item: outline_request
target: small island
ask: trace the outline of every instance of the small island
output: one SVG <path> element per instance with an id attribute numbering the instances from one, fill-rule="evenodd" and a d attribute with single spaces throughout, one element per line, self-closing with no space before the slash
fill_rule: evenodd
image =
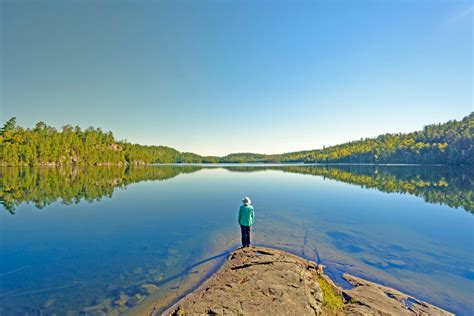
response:
<path id="1" fill-rule="evenodd" d="M 278 314 L 297 315 L 454 315 L 449 312 L 391 288 L 347 274 L 343 276 L 353 287 L 352 289 L 341 289 L 323 271 L 324 266 L 281 250 L 264 247 L 238 248 L 230 254 L 221 268 L 198 288 L 164 311 L 155 310 L 152 315 L 274 315 Z"/>

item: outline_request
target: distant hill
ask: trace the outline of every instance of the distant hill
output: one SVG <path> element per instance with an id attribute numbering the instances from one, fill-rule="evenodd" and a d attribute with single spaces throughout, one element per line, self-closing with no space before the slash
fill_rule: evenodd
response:
<path id="1" fill-rule="evenodd" d="M 474 164 L 474 112 L 459 121 L 453 120 L 443 124 L 435 124 L 426 126 L 423 130 L 405 134 L 386 134 L 373 138 L 367 138 L 321 149 L 288 153 L 275 155 L 267 155 L 247 153 L 231 154 L 220 159 L 224 162 L 294 162 L 317 163 L 394 163 L 427 164 Z"/>
<path id="2" fill-rule="evenodd" d="M 133 144 L 125 141 L 117 141 L 111 132 L 104 132 L 99 128 L 89 128 L 83 131 L 80 127 L 64 126 L 60 132 L 40 121 L 33 129 L 27 129 L 17 126 L 15 118 L 8 120 L 0 131 L 0 165 L 6 166 L 59 165 L 115 165 L 161 163 L 245 163 L 254 162 L 273 163 L 284 162 L 325 163 L 372 163 L 379 164 L 392 163 L 470 165 L 474 165 L 474 111 L 460 121 L 452 120 L 442 124 L 427 125 L 423 130 L 404 134 L 386 134 L 373 138 L 367 138 L 321 149 L 270 155 L 251 153 L 235 153 L 222 157 L 209 156 L 205 157 L 192 153 L 180 152 L 170 147 Z"/>
<path id="3" fill-rule="evenodd" d="M 474 111 L 460 121 L 452 120 L 442 124 L 436 124 L 425 126 L 423 130 L 404 134 L 386 134 L 373 138 L 368 138 L 316 150 L 294 152 L 276 155 L 242 154 L 233 154 L 221 158 L 227 162 L 294 162 L 317 163 L 370 163 L 439 164 L 474 164 Z"/>

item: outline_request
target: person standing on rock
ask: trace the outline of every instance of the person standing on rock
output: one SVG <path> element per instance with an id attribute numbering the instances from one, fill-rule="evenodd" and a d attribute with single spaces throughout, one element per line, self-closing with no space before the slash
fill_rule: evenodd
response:
<path id="1" fill-rule="evenodd" d="M 246 197 L 242 200 L 243 205 L 240 206 L 238 217 L 238 221 L 240 225 L 241 229 L 241 233 L 242 247 L 249 247 L 251 243 L 251 228 L 254 222 L 254 209 L 251 203 L 250 198 Z"/>

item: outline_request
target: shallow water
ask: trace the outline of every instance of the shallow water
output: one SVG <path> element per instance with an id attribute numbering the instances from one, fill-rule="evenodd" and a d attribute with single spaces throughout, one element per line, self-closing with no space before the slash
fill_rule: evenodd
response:
<path id="1" fill-rule="evenodd" d="M 325 264 L 328 272 L 339 284 L 346 286 L 340 273 L 347 272 L 391 286 L 456 313 L 468 315 L 473 313 L 474 273 L 474 191 L 472 170 L 465 168 L 406 166 L 239 166 L 152 166 L 128 169 L 99 167 L 83 169 L 0 169 L 1 180 L 0 195 L 3 210 L 0 214 L 0 314 L 78 314 L 86 310 L 125 311 L 151 294 L 140 286 L 153 283 L 160 288 L 150 297 L 159 300 L 172 291 L 179 293 L 194 264 L 221 254 L 238 245 L 239 233 L 236 218 L 241 196 L 251 196 L 256 212 L 254 243 L 282 248 Z M 138 297 L 121 307 L 115 302 L 121 293 L 131 297 L 138 293 Z M 103 304 L 98 307 L 86 309 L 97 304 Z"/>

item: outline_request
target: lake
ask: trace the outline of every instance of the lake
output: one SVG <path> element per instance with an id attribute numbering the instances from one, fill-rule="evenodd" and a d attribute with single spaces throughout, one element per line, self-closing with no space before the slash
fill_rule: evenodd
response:
<path id="1" fill-rule="evenodd" d="M 341 286 L 348 286 L 340 275 L 345 272 L 390 286 L 458 314 L 468 315 L 474 313 L 474 178 L 472 169 L 441 166 L 299 165 L 162 165 L 127 168 L 109 167 L 71 168 L 0 168 L 0 226 L 0 314 L 69 314 L 133 312 L 152 305 L 158 310 L 190 290 L 224 261 L 227 253 L 239 245 L 240 232 L 237 223 L 237 213 L 242 196 L 250 196 L 255 208 L 254 243 L 283 249 L 326 265 L 326 272 Z M 125 295 L 131 299 L 126 303 L 120 301 Z"/>

